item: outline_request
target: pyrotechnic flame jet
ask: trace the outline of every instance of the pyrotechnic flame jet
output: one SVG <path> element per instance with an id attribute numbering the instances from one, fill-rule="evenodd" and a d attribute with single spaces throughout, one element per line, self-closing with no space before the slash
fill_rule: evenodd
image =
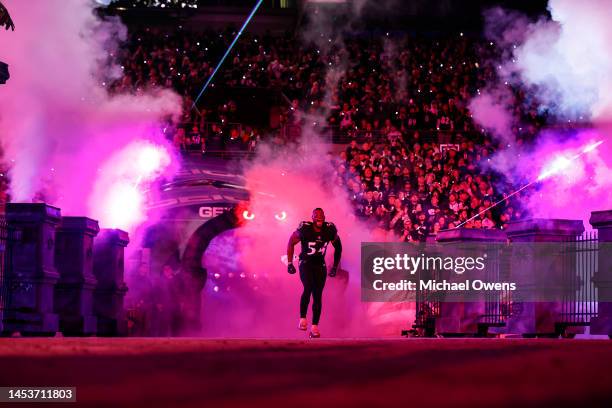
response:
<path id="1" fill-rule="evenodd" d="M 541 181 L 553 175 L 558 174 L 565 170 L 569 168 L 574 161 L 583 155 L 594 150 L 603 143 L 603 141 L 599 141 L 586 146 L 580 152 L 569 158 L 562 156 L 560 156 L 552 161 L 550 165 L 545 167 L 546 169 L 541 172 L 536 181 Z"/>
<path id="2" fill-rule="evenodd" d="M 600 145 L 604 142 L 603 141 L 602 139 L 601 141 L 599 141 L 590 145 L 589 145 L 582 150 L 582 154 L 584 154 L 594 150 Z"/>
<path id="3" fill-rule="evenodd" d="M 477 214 L 454 227 L 458 228 L 473 220 L 500 204 L 506 201 L 512 197 L 535 183 L 540 182 L 569 168 L 574 161 L 585 154 L 594 150 L 604 142 L 601 140 L 586 146 L 578 153 L 569 158 L 562 156 L 560 156 L 552 160 L 549 165 L 544 167 L 537 179 L 527 184 L 500 200 L 494 203 Z"/>

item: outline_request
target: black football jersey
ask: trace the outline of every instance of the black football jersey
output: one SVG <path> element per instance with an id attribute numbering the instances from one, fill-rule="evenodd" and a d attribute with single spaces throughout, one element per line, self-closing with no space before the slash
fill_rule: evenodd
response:
<path id="1" fill-rule="evenodd" d="M 334 224 L 329 222 L 324 222 L 320 231 L 315 231 L 313 223 L 304 221 L 299 226 L 297 230 L 301 243 L 301 251 L 299 256 L 300 260 L 311 260 L 318 259 L 323 260 L 326 252 L 327 245 L 337 237 L 337 230 Z"/>

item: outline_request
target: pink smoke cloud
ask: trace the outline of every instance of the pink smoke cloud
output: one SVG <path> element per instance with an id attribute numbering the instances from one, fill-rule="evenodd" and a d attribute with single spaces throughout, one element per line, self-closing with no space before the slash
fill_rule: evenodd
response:
<path id="1" fill-rule="evenodd" d="M 16 32 L 4 33 L 2 57 L 10 66 L 11 78 L 2 89 L 3 97 L 0 103 L 0 132 L 6 160 L 12 164 L 10 172 L 12 200 L 24 202 L 40 199 L 61 207 L 64 215 L 99 215 L 93 193 L 101 173 L 107 178 L 108 159 L 137 140 L 147 140 L 161 144 L 166 143 L 158 122 L 163 118 L 180 114 L 180 97 L 170 90 L 153 89 L 138 95 L 126 94 L 110 96 L 107 92 L 108 81 L 121 75 L 121 70 L 110 62 L 113 52 L 125 36 L 125 28 L 116 20 L 102 22 L 94 14 L 94 3 L 80 0 L 65 0 L 60 3 L 43 0 L 20 1 L 8 0 L 5 3 L 17 25 Z"/>
<path id="2" fill-rule="evenodd" d="M 148 216 L 146 206 L 149 195 L 147 191 L 151 189 L 151 183 L 162 175 L 173 175 L 175 170 L 172 165 L 172 155 L 165 146 L 143 141 L 133 141 L 127 146 L 108 157 L 99 171 L 89 199 L 88 207 L 90 216 L 98 220 L 102 225 L 113 228 L 118 228 L 128 231 L 134 231 L 137 226 L 147 220 Z"/>
<path id="3" fill-rule="evenodd" d="M 469 108 L 475 121 L 485 129 L 491 132 L 507 144 L 513 144 L 515 139 L 512 130 L 513 118 L 511 114 L 511 108 L 509 108 L 511 99 L 508 90 L 499 89 L 495 91 L 490 90 L 474 97 L 469 103 Z"/>
<path id="4" fill-rule="evenodd" d="M 304 333 L 297 330 L 299 311 L 299 299 L 302 289 L 298 275 L 288 275 L 284 257 L 289 237 L 302 221 L 309 221 L 313 209 L 320 206 L 325 210 L 327 221 L 335 223 L 343 244 L 341 267 L 345 272 L 333 278 L 328 276 L 324 293 L 321 329 L 325 336 L 396 336 L 414 321 L 414 303 L 390 303 L 378 304 L 361 302 L 360 269 L 361 242 L 386 240 L 386 237 L 364 226 L 354 215 L 354 210 L 347 198 L 344 187 L 336 184 L 336 177 L 327 155 L 329 146 L 317 142 L 316 135 L 309 134 L 299 147 L 268 151 L 264 148 L 257 158 L 245 170 L 246 183 L 251 195 L 248 220 L 243 227 L 215 239 L 205 254 L 204 260 L 210 279 L 206 286 L 203 300 L 204 334 L 221 336 L 303 337 Z M 330 244 L 327 253 L 327 266 L 332 265 L 333 249 Z"/>

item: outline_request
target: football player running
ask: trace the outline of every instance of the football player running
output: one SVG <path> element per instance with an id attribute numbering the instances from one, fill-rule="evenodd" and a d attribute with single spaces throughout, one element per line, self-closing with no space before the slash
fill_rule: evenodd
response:
<path id="1" fill-rule="evenodd" d="M 325 260 L 327 245 L 331 242 L 334 249 L 334 258 L 333 265 L 329 273 L 330 278 L 336 276 L 340 261 L 342 250 L 341 242 L 335 225 L 330 222 L 325 222 L 325 214 L 321 208 L 315 208 L 312 213 L 312 222 L 303 221 L 291 236 L 287 247 L 288 273 L 295 274 L 297 270 L 293 264 L 294 247 L 299 241 L 301 245 L 301 251 L 299 255 L 299 267 L 300 279 L 303 285 L 303 290 L 300 301 L 300 317 L 298 329 L 307 331 L 307 311 L 311 296 L 313 301 L 312 308 L 312 324 L 310 334 L 311 339 L 320 337 L 318 326 L 322 309 L 322 295 L 327 275 Z"/>

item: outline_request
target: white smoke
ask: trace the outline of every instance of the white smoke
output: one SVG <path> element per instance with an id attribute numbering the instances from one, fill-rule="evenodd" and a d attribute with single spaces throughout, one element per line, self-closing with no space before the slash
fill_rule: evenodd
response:
<path id="1" fill-rule="evenodd" d="M 581 2 L 570 0 L 550 0 L 548 7 L 551 18 L 542 17 L 536 21 L 531 21 L 517 13 L 506 11 L 498 8 L 490 10 L 485 15 L 487 22 L 487 34 L 497 47 L 502 47 L 504 61 L 498 65 L 500 81 L 522 86 L 536 97 L 541 107 L 553 113 L 556 117 L 567 120 L 585 121 L 590 119 L 594 121 L 606 120 L 612 113 L 612 56 L 612 4 L 607 0 L 597 0 Z M 478 108 L 474 109 L 478 119 Z"/>
<path id="2" fill-rule="evenodd" d="M 591 123 L 595 129 L 578 131 L 573 135 L 553 129 L 538 135 L 536 143 L 528 149 L 513 145 L 511 149 L 499 151 L 491 160 L 491 166 L 504 174 L 517 183 L 534 180 L 540 170 L 558 157 L 596 141 L 605 141 L 596 150 L 572 162 L 570 167 L 560 175 L 543 181 L 524 198 L 523 204 L 533 216 L 565 218 L 583 218 L 587 227 L 590 210 L 611 208 L 610 182 L 612 171 L 612 147 L 608 135 L 612 113 L 612 3 L 608 0 L 579 1 L 566 0 L 550 0 L 548 6 L 550 17 L 544 15 L 534 21 L 518 13 L 496 8 L 486 12 L 486 35 L 499 52 L 501 60 L 487 61 L 482 65 L 493 66 L 498 75 L 498 81 L 488 84 L 470 103 L 470 109 L 477 123 L 489 130 L 501 141 L 510 145 L 514 140 L 513 126 L 528 126 L 519 123 L 514 114 L 516 107 L 509 85 L 520 88 L 528 101 L 536 101 L 540 112 L 545 111 L 558 122 L 549 124 L 556 125 L 572 122 Z"/>
<path id="3" fill-rule="evenodd" d="M 5 3 L 18 27 L 15 32 L 3 33 L 2 57 L 10 66 L 12 77 L 3 87 L 0 105 L 0 139 L 7 159 L 12 165 L 10 171 L 12 200 L 25 202 L 41 199 L 61 207 L 65 214 L 86 215 L 93 211 L 87 204 L 100 170 L 104 166 L 106 159 L 135 140 L 165 140 L 158 122 L 167 115 L 179 115 L 181 98 L 172 91 L 164 89 L 151 90 L 138 95 L 126 94 L 110 96 L 107 91 L 109 81 L 121 75 L 121 69 L 112 62 L 117 48 L 126 36 L 126 29 L 117 18 L 103 22 L 95 15 L 95 2 L 82 0 L 6 0 Z"/>

